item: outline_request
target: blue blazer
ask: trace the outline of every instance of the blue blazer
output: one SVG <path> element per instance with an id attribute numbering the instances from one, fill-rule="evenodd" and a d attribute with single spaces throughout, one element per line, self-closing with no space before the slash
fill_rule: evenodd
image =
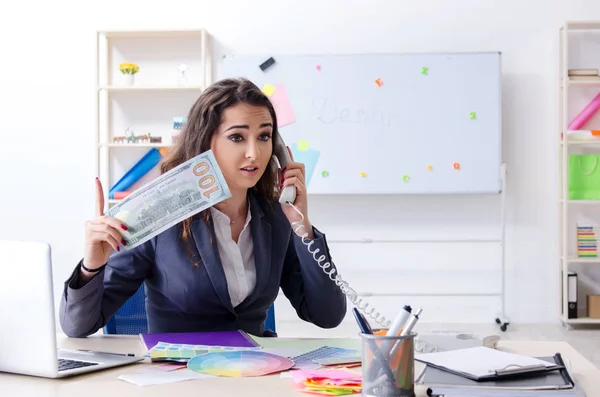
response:
<path id="1" fill-rule="evenodd" d="M 194 220 L 191 229 L 201 261 L 199 266 L 194 266 L 181 242 L 181 224 L 176 225 L 134 249 L 115 252 L 101 271 L 85 285 L 81 286 L 79 276 L 81 261 L 65 283 L 60 306 L 60 323 L 64 333 L 71 337 L 84 337 L 94 333 L 105 325 L 113 314 L 145 283 L 147 295 L 146 304 L 150 333 L 176 332 L 195 332 L 240 329 L 254 335 L 263 335 L 267 311 L 276 299 L 280 287 L 301 319 L 323 328 L 333 328 L 340 324 L 346 313 L 346 298 L 339 288 L 319 266 L 299 237 L 293 231 L 278 202 L 274 202 L 272 208 L 249 191 L 251 214 L 251 227 L 256 268 L 256 287 L 244 301 L 234 308 L 231 303 L 226 280 L 219 254 L 212 219 L 208 228 L 203 218 Z M 317 256 L 325 255 L 334 267 L 324 233 L 313 227 L 315 238 L 311 250 L 319 249 Z"/>

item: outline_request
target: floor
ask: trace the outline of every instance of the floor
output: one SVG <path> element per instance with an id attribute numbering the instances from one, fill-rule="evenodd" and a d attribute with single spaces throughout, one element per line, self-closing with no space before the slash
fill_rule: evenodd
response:
<path id="1" fill-rule="evenodd" d="M 509 324 L 507 331 L 503 333 L 496 324 L 435 324 L 421 323 L 414 328 L 416 333 L 425 333 L 435 331 L 455 331 L 488 335 L 495 334 L 506 340 L 553 340 L 566 341 L 600 369 L 600 326 L 578 326 L 568 329 L 559 324 Z M 357 325 L 347 321 L 335 329 L 321 329 L 311 324 L 293 321 L 295 322 L 277 322 L 277 332 L 280 337 L 356 337 L 358 330 Z"/>

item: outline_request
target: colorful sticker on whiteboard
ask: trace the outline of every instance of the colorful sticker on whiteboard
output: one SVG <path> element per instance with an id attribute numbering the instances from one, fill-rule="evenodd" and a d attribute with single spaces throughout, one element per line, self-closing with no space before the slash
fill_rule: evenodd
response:
<path id="1" fill-rule="evenodd" d="M 295 116 L 286 90 L 284 84 L 276 84 L 274 92 L 270 99 L 275 109 L 277 120 L 278 127 L 282 127 L 289 124 L 295 122 Z"/>
<path id="2" fill-rule="evenodd" d="M 320 151 L 313 149 L 309 149 L 307 141 L 300 141 L 297 143 L 293 143 L 291 147 L 292 154 L 294 161 L 304 164 L 305 168 L 305 183 L 308 188 L 316 165 L 318 161 L 320 155 Z"/>

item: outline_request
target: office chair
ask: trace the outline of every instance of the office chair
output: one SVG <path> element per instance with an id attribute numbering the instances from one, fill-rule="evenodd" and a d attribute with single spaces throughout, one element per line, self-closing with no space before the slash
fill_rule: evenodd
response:
<path id="1" fill-rule="evenodd" d="M 145 291 L 144 284 L 142 284 L 135 294 L 128 299 L 125 303 L 110 319 L 104 328 L 104 334 L 117 334 L 136 335 L 142 333 L 148 333 L 147 314 L 146 312 L 145 301 L 146 296 Z"/>
<path id="2" fill-rule="evenodd" d="M 110 319 L 104 328 L 104 334 L 117 334 L 136 335 L 142 333 L 148 333 L 147 317 L 145 305 L 145 291 L 143 284 Z M 267 312 L 267 317 L 265 323 L 265 330 L 269 330 L 276 333 L 274 305 L 272 305 Z"/>

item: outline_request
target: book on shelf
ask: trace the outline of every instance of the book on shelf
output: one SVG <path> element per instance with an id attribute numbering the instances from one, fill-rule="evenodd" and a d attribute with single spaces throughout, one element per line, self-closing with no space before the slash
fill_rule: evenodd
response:
<path id="1" fill-rule="evenodd" d="M 568 75 L 571 76 L 599 76 L 600 74 L 598 69 L 595 69 L 591 68 L 589 69 L 569 69 L 568 71 Z"/>

